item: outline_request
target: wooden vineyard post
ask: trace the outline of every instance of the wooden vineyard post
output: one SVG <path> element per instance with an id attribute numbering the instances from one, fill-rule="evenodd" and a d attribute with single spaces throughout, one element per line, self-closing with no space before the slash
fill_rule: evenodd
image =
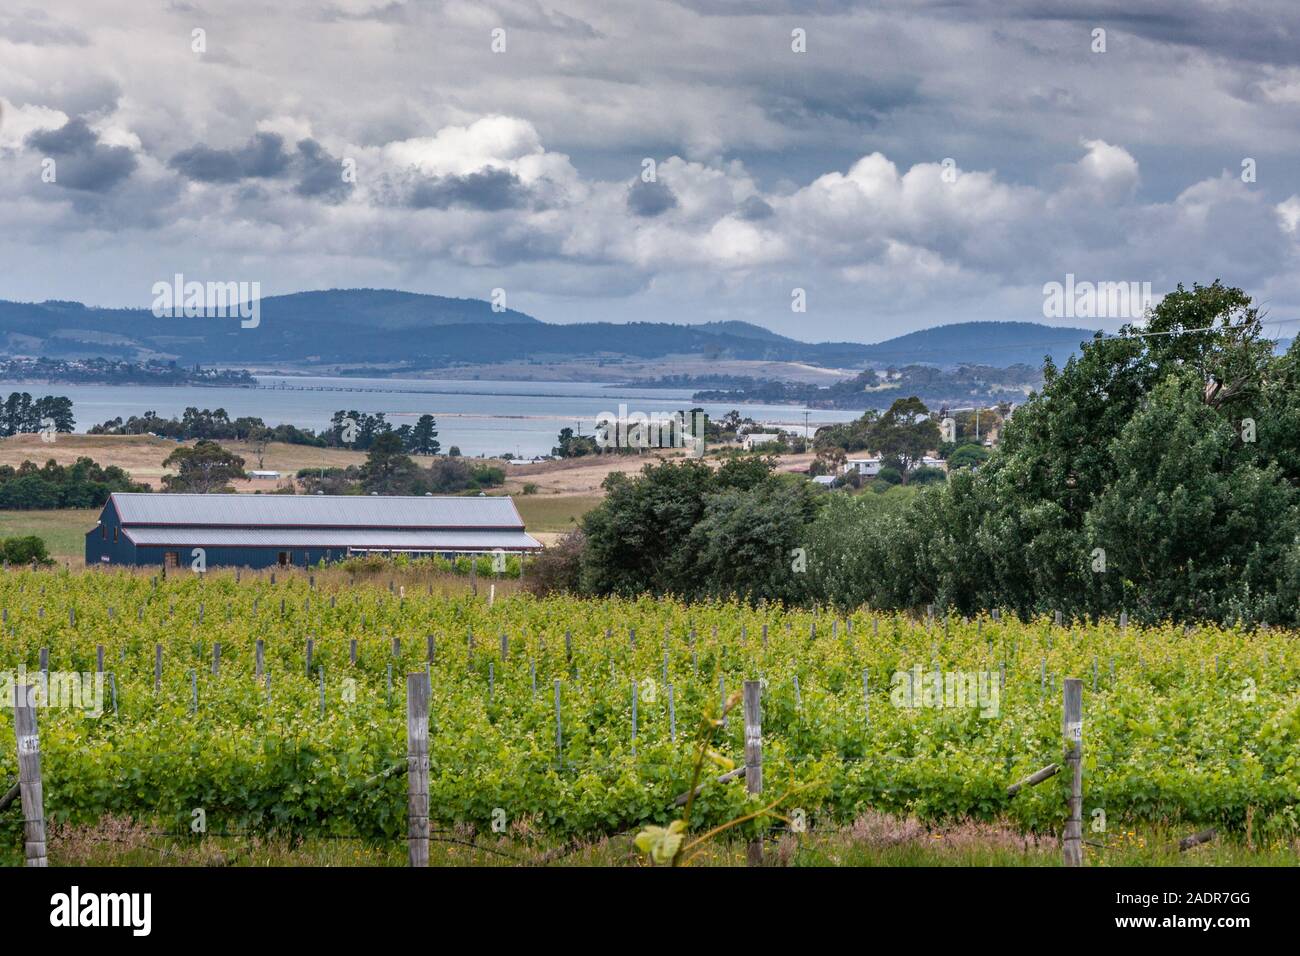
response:
<path id="1" fill-rule="evenodd" d="M 47 867 L 45 829 L 39 741 L 36 712 L 32 704 L 32 685 L 15 685 L 14 715 L 19 768 L 19 790 L 24 821 L 24 843 L 25 865 L 31 867 Z"/>
<path id="2" fill-rule="evenodd" d="M 264 659 L 265 647 L 263 638 L 256 641 L 255 660 L 255 676 L 260 681 L 264 674 Z"/>
<path id="3" fill-rule="evenodd" d="M 1081 866 L 1083 862 L 1082 845 L 1082 680 L 1077 678 L 1065 678 L 1063 690 L 1063 727 L 1065 743 L 1065 762 L 1070 774 L 1069 814 L 1066 823 L 1063 844 L 1063 862 L 1065 866 Z"/>
<path id="4" fill-rule="evenodd" d="M 634 759 L 637 754 L 636 746 L 637 736 L 637 721 L 638 713 L 637 709 L 638 689 L 638 682 L 634 679 L 631 683 L 631 752 Z"/>
<path id="5" fill-rule="evenodd" d="M 554 702 L 556 729 L 556 742 L 557 762 L 561 762 L 563 753 L 563 742 L 561 712 L 561 681 L 558 679 L 554 679 Z"/>
<path id="6" fill-rule="evenodd" d="M 761 794 L 763 790 L 762 765 L 761 681 L 747 680 L 743 684 L 743 711 L 745 731 L 744 757 L 747 794 Z M 763 857 L 763 841 L 759 838 L 749 841 L 747 848 L 747 866 L 761 866 Z"/>
<path id="7" fill-rule="evenodd" d="M 163 647 L 161 643 L 155 644 L 155 663 L 154 684 L 155 694 L 159 694 L 161 689 L 163 658 Z"/>
<path id="8" fill-rule="evenodd" d="M 408 675 L 407 682 L 408 797 L 408 834 L 410 865 L 414 867 L 427 867 L 429 846 L 429 793 L 428 726 L 429 690 L 426 675 L 418 672 Z"/>

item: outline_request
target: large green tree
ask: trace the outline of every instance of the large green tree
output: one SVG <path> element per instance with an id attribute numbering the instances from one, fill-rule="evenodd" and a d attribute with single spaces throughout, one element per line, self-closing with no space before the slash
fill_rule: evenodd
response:
<path id="1" fill-rule="evenodd" d="M 967 612 L 997 606 L 1033 613 L 1096 614 L 1126 610 L 1142 619 L 1206 617 L 1226 621 L 1297 623 L 1297 582 L 1300 577 L 1300 350 L 1276 357 L 1246 293 L 1217 283 L 1173 290 L 1150 313 L 1145 324 L 1091 340 L 1060 369 L 1046 362 L 1043 390 L 1020 407 L 1002 429 L 1001 447 L 976 473 L 956 468 L 945 486 L 924 490 L 898 514 L 876 515 L 861 507 L 835 505 L 812 528 L 813 599 L 914 608 L 930 602 Z"/>
<path id="2" fill-rule="evenodd" d="M 923 457 L 926 451 L 936 448 L 941 437 L 938 426 L 929 415 L 929 410 L 919 398 L 913 396 L 894 401 L 888 410 L 872 423 L 866 435 L 872 450 L 880 454 L 883 461 L 893 465 L 904 475 Z"/>
<path id="3" fill-rule="evenodd" d="M 399 495 L 413 493 L 420 476 L 420 469 L 405 452 L 401 439 L 392 431 L 381 432 L 371 443 L 366 461 L 360 468 L 361 487 L 364 492 L 382 495 Z"/>
<path id="4" fill-rule="evenodd" d="M 194 446 L 177 448 L 163 462 L 163 467 L 176 469 L 176 474 L 163 476 L 162 481 L 166 490 L 175 492 L 213 493 L 234 491 L 229 482 L 247 477 L 244 470 L 245 460 L 213 441 L 200 440 Z"/>

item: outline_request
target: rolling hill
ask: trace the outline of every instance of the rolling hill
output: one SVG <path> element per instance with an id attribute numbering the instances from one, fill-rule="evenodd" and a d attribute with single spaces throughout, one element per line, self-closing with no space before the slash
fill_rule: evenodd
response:
<path id="1" fill-rule="evenodd" d="M 1046 353 L 1060 363 L 1092 334 L 1086 329 L 1050 327 L 1028 322 L 971 322 L 928 329 L 874 344 L 847 342 L 806 343 L 743 321 L 726 321 L 695 325 L 659 323 L 606 323 L 550 324 L 513 309 L 495 313 L 487 301 L 385 290 L 347 289 L 295 293 L 261 299 L 259 326 L 242 329 L 238 318 L 158 318 L 146 309 L 104 309 L 66 301 L 31 303 L 0 301 L 0 354 L 72 359 L 98 357 L 132 360 L 163 359 L 185 364 L 267 366 L 386 368 L 414 372 L 460 364 L 488 364 L 531 359 L 547 361 L 623 357 L 648 360 L 674 355 L 693 355 L 706 359 L 799 362 L 837 369 L 922 363 L 948 367 L 969 362 L 1007 367 L 1018 362 L 1038 366 Z"/>

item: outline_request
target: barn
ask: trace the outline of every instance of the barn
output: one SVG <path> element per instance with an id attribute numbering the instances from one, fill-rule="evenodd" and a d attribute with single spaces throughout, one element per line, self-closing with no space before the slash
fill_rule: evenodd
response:
<path id="1" fill-rule="evenodd" d="M 191 566 L 201 548 L 206 566 L 240 566 L 254 568 L 295 565 L 301 567 L 366 554 L 404 554 L 414 556 L 533 552 L 541 547 L 527 532 L 512 499 L 504 496 L 444 497 L 112 493 L 96 526 L 86 534 L 86 565 Z"/>

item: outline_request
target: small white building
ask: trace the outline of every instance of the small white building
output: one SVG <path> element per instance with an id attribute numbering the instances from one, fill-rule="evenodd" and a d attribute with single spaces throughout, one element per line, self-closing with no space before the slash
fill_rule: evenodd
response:
<path id="1" fill-rule="evenodd" d="M 864 477 L 876 477 L 883 467 L 883 460 L 880 456 L 861 458 L 847 458 L 843 468 L 845 474 L 855 473 Z M 947 464 L 944 460 L 930 456 L 925 456 L 913 463 L 913 467 L 931 467 L 947 471 Z"/>
<path id="2" fill-rule="evenodd" d="M 866 458 L 847 458 L 843 467 L 844 474 L 855 473 L 865 477 L 874 477 L 880 472 L 883 460 L 879 457 L 870 457 Z"/>
<path id="3" fill-rule="evenodd" d="M 829 475 L 821 475 L 812 477 L 812 482 L 825 487 L 832 487 L 837 479 L 833 476 Z"/>
<path id="4" fill-rule="evenodd" d="M 741 437 L 741 445 L 745 450 L 749 450 L 771 444 L 775 444 L 781 441 L 781 435 L 776 433 L 751 433 Z"/>
<path id="5" fill-rule="evenodd" d="M 281 477 L 279 471 L 267 470 L 252 470 L 248 472 L 250 479 L 266 479 L 275 480 Z"/>

